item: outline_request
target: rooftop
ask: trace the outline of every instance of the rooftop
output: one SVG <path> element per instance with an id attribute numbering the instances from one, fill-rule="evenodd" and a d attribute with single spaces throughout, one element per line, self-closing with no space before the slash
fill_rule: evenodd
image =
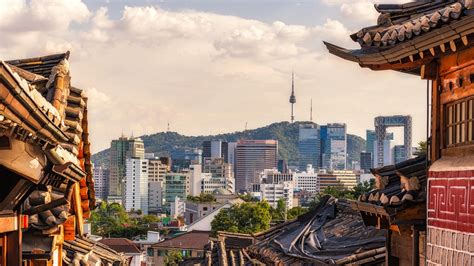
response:
<path id="1" fill-rule="evenodd" d="M 198 250 L 204 250 L 204 247 L 209 241 L 210 232 L 200 231 L 192 231 L 177 236 L 159 243 L 153 245 L 153 248 L 164 249 L 177 249 Z"/>

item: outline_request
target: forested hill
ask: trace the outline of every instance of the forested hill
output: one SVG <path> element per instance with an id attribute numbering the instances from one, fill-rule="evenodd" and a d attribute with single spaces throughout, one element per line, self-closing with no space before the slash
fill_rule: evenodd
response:
<path id="1" fill-rule="evenodd" d="M 145 145 L 146 152 L 152 152 L 160 156 L 173 156 L 182 152 L 187 149 L 197 148 L 201 148 L 203 140 L 223 140 L 233 142 L 242 139 L 276 139 L 279 143 L 279 153 L 280 157 L 287 160 L 291 164 L 297 161 L 298 154 L 297 149 L 299 125 L 306 122 L 296 122 L 292 124 L 288 122 L 280 122 L 271 124 L 267 126 L 255 129 L 244 131 L 216 135 L 202 136 L 187 136 L 181 135 L 175 132 L 162 132 L 150 135 L 141 136 Z M 366 141 L 359 136 L 348 134 L 348 140 L 349 166 L 352 160 L 359 160 L 359 153 L 365 149 Z M 92 159 L 96 165 L 104 165 L 108 164 L 108 153 L 108 149 L 93 155 Z"/>

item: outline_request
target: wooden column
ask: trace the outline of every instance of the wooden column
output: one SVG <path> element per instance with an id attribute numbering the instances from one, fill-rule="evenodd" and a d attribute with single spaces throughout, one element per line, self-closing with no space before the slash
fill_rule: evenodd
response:
<path id="1" fill-rule="evenodd" d="M 412 240 L 412 265 L 415 266 L 419 266 L 419 232 L 418 227 L 417 229 L 415 225 L 412 225 L 412 235 L 413 233 Z"/>
<path id="2" fill-rule="evenodd" d="M 21 238 L 22 240 L 21 221 L 21 215 L 17 216 L 18 229 L 15 231 L 10 232 L 6 234 L 7 236 L 6 244 L 7 248 L 6 253 L 7 251 L 6 257 L 7 265 L 10 266 L 21 266 L 22 264 L 22 245 Z"/>
<path id="3" fill-rule="evenodd" d="M 439 96 L 439 89 L 438 91 L 439 84 L 439 80 L 432 80 L 432 84 L 431 115 L 431 155 L 430 159 L 432 163 L 433 162 L 440 158 L 440 153 L 442 142 L 441 122 L 441 116 Z"/>

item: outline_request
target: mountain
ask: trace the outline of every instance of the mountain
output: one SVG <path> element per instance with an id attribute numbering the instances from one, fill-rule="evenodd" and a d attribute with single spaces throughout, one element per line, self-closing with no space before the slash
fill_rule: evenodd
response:
<path id="1" fill-rule="evenodd" d="M 271 124 L 267 126 L 251 130 L 223 134 L 204 136 L 187 136 L 181 135 L 175 132 L 162 132 L 154 134 L 141 136 L 145 146 L 146 152 L 154 153 L 159 156 L 173 156 L 181 153 L 186 150 L 202 147 L 202 142 L 206 140 L 222 140 L 232 142 L 242 139 L 276 139 L 279 143 L 279 152 L 280 158 L 287 160 L 292 165 L 297 163 L 298 153 L 297 147 L 298 141 L 298 133 L 299 125 L 307 122 L 296 122 L 292 124 L 288 122 L 281 122 Z M 365 149 L 366 141 L 359 136 L 347 134 L 348 161 L 350 165 L 353 160 L 359 161 L 359 153 Z M 92 159 L 95 165 L 107 165 L 109 158 L 109 150 L 107 149 L 93 155 Z"/>

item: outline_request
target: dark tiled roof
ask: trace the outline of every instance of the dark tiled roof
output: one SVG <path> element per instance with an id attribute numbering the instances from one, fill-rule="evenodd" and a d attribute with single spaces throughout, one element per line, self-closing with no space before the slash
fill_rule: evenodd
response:
<path id="1" fill-rule="evenodd" d="M 416 6 L 414 1 L 411 8 L 403 8 L 403 5 L 380 5 L 375 7 L 381 13 L 378 20 L 378 25 L 361 29 L 350 37 L 357 42 L 364 47 L 376 46 L 374 47 L 388 46 L 407 41 L 425 33 L 449 23 L 453 20 L 459 19 L 463 14 L 462 12 L 465 8 L 462 3 L 453 1 L 443 1 L 423 3 L 420 0 Z"/>
<path id="2" fill-rule="evenodd" d="M 378 230 L 371 226 L 365 226 L 359 213 L 351 208 L 349 202 L 345 200 L 338 200 L 326 195 L 316 209 L 299 217 L 295 220 L 280 224 L 266 231 L 252 235 L 218 232 L 218 240 L 213 241 L 207 248 L 205 262 L 213 265 L 227 261 L 229 265 L 237 265 L 241 262 L 245 264 L 250 263 L 254 265 L 264 264 L 271 265 L 308 265 L 365 263 L 369 262 L 376 263 L 383 262 L 385 255 L 385 230 Z"/>
<path id="3" fill-rule="evenodd" d="M 74 260 L 78 258 L 82 258 L 88 255 L 92 254 L 102 260 L 102 264 L 105 266 L 106 262 L 112 264 L 116 262 L 123 264 L 126 262 L 126 258 L 120 253 L 103 244 L 81 236 L 77 236 L 75 240 L 71 241 L 66 241 L 63 243 L 65 256 L 63 258 L 63 262 L 68 265 L 73 264 Z"/>
<path id="4" fill-rule="evenodd" d="M 137 248 L 137 247 L 131 240 L 124 238 L 108 238 L 98 241 L 101 243 L 105 245 L 118 252 L 121 252 L 127 254 L 138 254 L 142 252 Z"/>
<path id="5" fill-rule="evenodd" d="M 427 164 L 426 156 L 420 156 L 415 158 L 404 161 L 394 165 L 390 165 L 377 168 L 371 169 L 372 173 L 387 179 L 387 185 L 381 189 L 375 189 L 364 195 L 359 198 L 359 201 L 366 202 L 377 205 L 381 205 L 394 208 L 399 208 L 410 201 L 415 202 L 422 202 L 426 201 Z M 402 191 L 401 176 L 405 176 L 408 178 L 417 178 L 420 184 L 420 188 L 413 200 L 403 200 L 403 196 L 407 193 Z M 397 199 L 393 198 L 391 197 L 396 197 Z"/>
<path id="6" fill-rule="evenodd" d="M 53 67 L 57 65 L 64 59 L 69 59 L 69 51 L 65 53 L 56 54 L 45 56 L 32 58 L 20 59 L 11 60 L 5 62 L 7 63 L 23 69 L 25 70 L 44 77 L 49 78 Z"/>
<path id="7" fill-rule="evenodd" d="M 352 39 L 360 44 L 360 49 L 347 49 L 325 42 L 329 52 L 344 59 L 357 62 L 362 66 L 378 70 L 391 69 L 409 73 L 420 73 L 421 66 L 428 63 L 441 54 L 448 54 L 471 44 L 474 38 L 474 2 L 461 0 L 442 0 L 436 1 L 422 0 L 400 5 L 379 5 L 375 7 L 380 14 L 376 25 L 364 28 L 351 35 Z"/>
<path id="8" fill-rule="evenodd" d="M 201 250 L 204 250 L 205 245 L 209 243 L 210 232 L 202 231 L 192 231 L 177 236 L 159 243 L 153 245 L 153 248 L 177 249 Z"/>
<path id="9" fill-rule="evenodd" d="M 357 263 L 362 260 L 383 261 L 385 254 L 385 231 L 365 226 L 358 212 L 353 210 L 348 201 L 325 197 L 315 210 L 301 216 L 295 221 L 286 225 L 275 231 L 271 231 L 264 235 L 259 242 L 247 248 L 248 255 L 265 263 L 277 262 L 285 265 L 295 263 L 323 263 L 338 264 Z"/>

